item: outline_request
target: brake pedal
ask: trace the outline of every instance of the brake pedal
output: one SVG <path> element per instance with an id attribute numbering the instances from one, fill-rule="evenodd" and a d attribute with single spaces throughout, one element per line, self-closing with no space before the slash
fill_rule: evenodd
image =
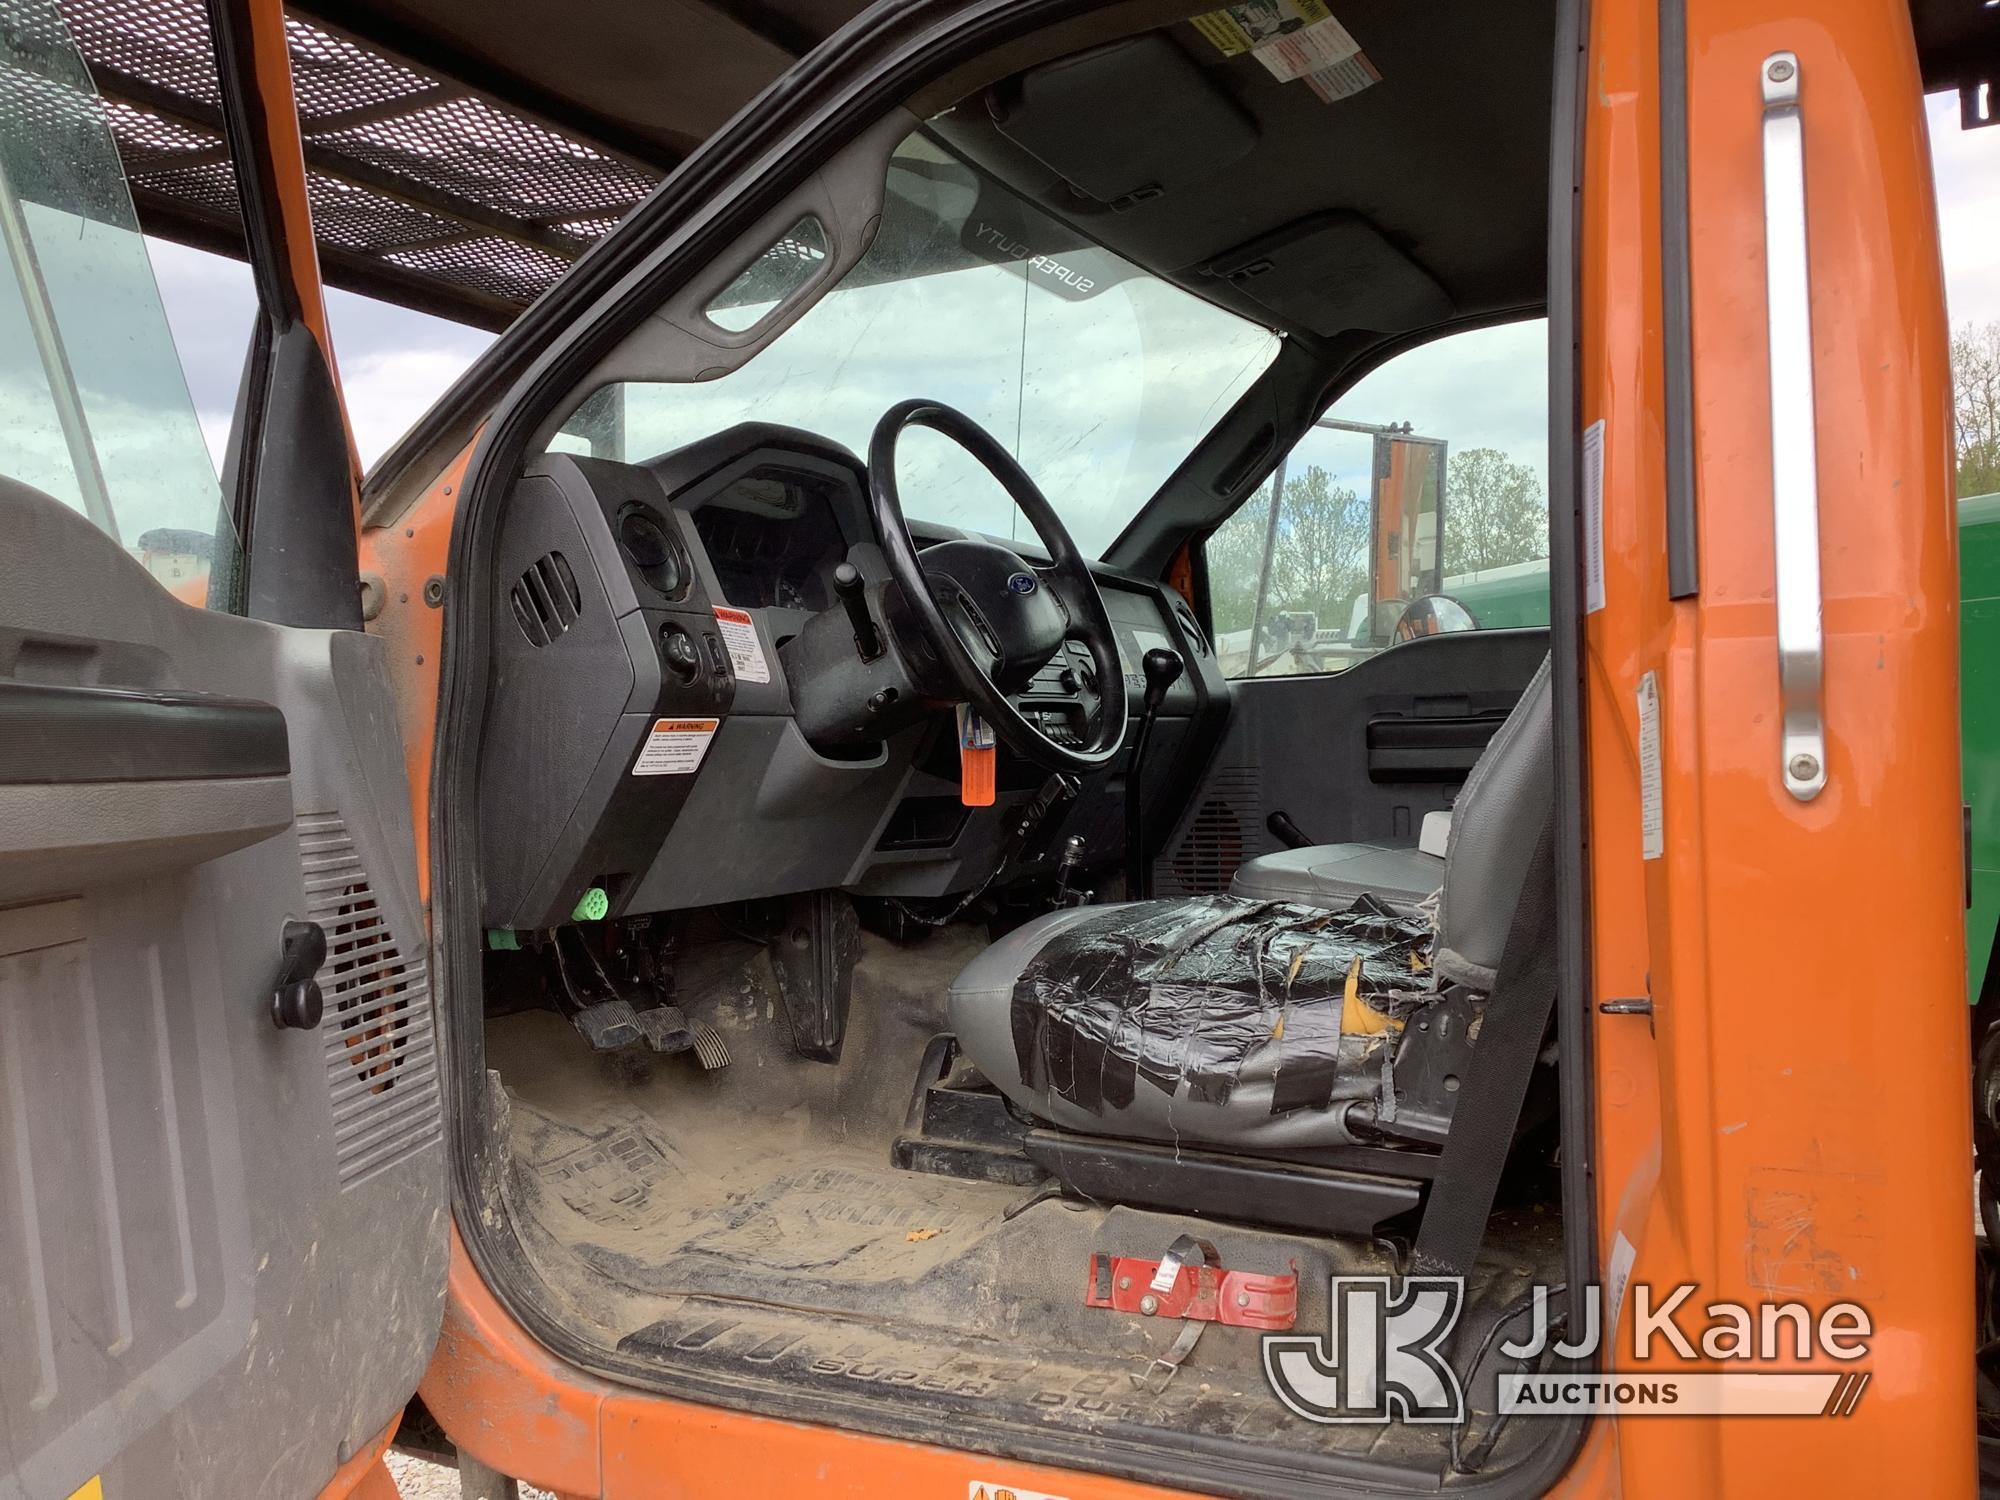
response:
<path id="1" fill-rule="evenodd" d="M 643 1032 L 639 1016 L 628 1001 L 616 999 L 585 1006 L 571 1016 L 572 1023 L 594 1051 L 603 1052 L 615 1051 L 640 1040 Z"/>
<path id="2" fill-rule="evenodd" d="M 730 1066 L 731 1058 L 721 1033 L 713 1026 L 704 1022 L 694 1022 L 691 1027 L 693 1038 L 693 1049 L 700 1066 L 706 1071 L 716 1071 Z"/>

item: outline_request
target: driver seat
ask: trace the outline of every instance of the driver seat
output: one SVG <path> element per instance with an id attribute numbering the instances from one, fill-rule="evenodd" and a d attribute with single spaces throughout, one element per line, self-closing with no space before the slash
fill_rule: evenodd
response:
<path id="1" fill-rule="evenodd" d="M 1111 912 L 1125 912 L 1134 922 L 1182 903 L 1167 901 L 1057 910 L 1031 921 L 990 946 L 963 970 L 949 992 L 950 1014 L 961 1051 L 1017 1108 L 1062 1130 L 1148 1142 L 1206 1144 L 1237 1154 L 1307 1151 L 1354 1144 L 1346 1125 L 1347 1105 L 1372 1093 L 1378 1081 L 1374 1070 L 1335 1083 L 1330 1099 L 1315 1109 L 1285 1108 L 1277 1086 L 1282 1047 L 1275 1042 L 1250 1051 L 1225 1098 L 1183 1077 L 1169 1087 L 1141 1083 L 1126 1101 L 1096 1100 L 1090 1109 L 1051 1088 L 1042 1070 L 1023 1066 L 1018 1038 L 1035 1035 L 1044 996 L 1024 978 L 1046 948 L 1083 922 L 1100 928 Z M 1547 659 L 1476 763 L 1456 803 L 1442 873 L 1432 967 L 1438 980 L 1483 995 L 1491 990 L 1514 911 L 1555 792 L 1550 668 Z M 1407 880 L 1377 892 L 1348 880 L 1303 886 L 1278 898 L 1287 903 L 1345 911 L 1364 894 L 1404 912 L 1425 895 Z M 1172 1002 L 1189 1018 L 1176 1023 L 1200 1028 L 1212 1008 L 1216 1026 L 1241 1025 L 1225 1004 L 1206 1007 L 1197 984 L 1177 984 Z M 1370 846 L 1348 845 L 1306 850 L 1328 865 L 1362 872 Z M 1238 891 L 1234 898 L 1193 897 L 1188 904 L 1235 900 L 1244 907 L 1269 897 Z M 1157 1005 L 1161 997 L 1134 983 L 1135 998 Z"/>

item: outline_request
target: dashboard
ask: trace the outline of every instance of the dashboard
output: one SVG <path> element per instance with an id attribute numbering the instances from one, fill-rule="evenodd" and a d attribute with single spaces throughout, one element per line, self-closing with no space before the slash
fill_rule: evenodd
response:
<path id="1" fill-rule="evenodd" d="M 832 607 L 831 569 L 846 556 L 847 541 L 837 513 L 836 487 L 823 477 L 770 463 L 728 480 L 722 486 L 683 504 L 727 603 L 742 608 L 780 607 L 816 611 Z"/>
<path id="2" fill-rule="evenodd" d="M 864 465 L 845 449 L 805 431 L 748 423 L 640 464 L 547 453 L 528 467 L 502 515 L 491 609 L 493 652 L 480 780 L 485 918 L 490 927 L 541 928 L 562 924 L 586 889 L 605 889 L 614 914 L 670 911 L 837 887 L 859 894 L 933 896 L 970 888 L 991 870 L 1011 813 L 1044 785 L 1046 772 L 1003 751 L 995 806 L 963 807 L 950 714 L 934 712 L 875 741 L 834 746 L 808 740 L 797 721 L 785 647 L 835 604 L 833 569 L 849 560 L 873 586 L 889 576 L 873 527 Z M 1154 741 L 1162 760 L 1203 760 L 1227 715 L 1228 688 L 1185 604 L 1155 583 L 1097 569 L 1136 715 L 1141 699 L 1140 657 L 1154 644 L 1180 650 L 1189 669 L 1165 702 Z M 1059 652 L 1015 700 L 1051 738 L 1084 737 L 1097 701 L 1087 653 Z M 1073 832 L 1114 860 L 1122 821 L 1122 774 L 1115 768 L 1092 775 L 1045 842 L 1052 849 Z M 922 525 L 911 528 L 919 549 L 964 533 Z"/>

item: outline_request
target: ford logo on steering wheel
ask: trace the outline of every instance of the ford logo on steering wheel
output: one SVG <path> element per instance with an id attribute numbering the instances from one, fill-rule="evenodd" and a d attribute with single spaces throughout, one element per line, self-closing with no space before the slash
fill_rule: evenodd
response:
<path id="1" fill-rule="evenodd" d="M 1030 572 L 1014 572 L 1007 580 L 1007 588 L 1015 595 L 1027 595 L 1033 593 L 1038 587 L 1038 580 Z"/>

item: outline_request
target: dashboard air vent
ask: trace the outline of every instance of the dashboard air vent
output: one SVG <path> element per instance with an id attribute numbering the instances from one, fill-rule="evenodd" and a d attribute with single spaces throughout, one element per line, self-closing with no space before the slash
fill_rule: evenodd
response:
<path id="1" fill-rule="evenodd" d="M 1209 646 L 1205 634 L 1190 608 L 1176 600 L 1174 608 L 1178 621 L 1190 647 L 1196 656 L 1206 657 L 1209 653 Z"/>
<path id="2" fill-rule="evenodd" d="M 516 621 L 526 639 L 535 646 L 546 646 L 566 632 L 580 612 L 581 594 L 571 568 L 561 551 L 551 551 L 535 561 L 511 588 L 509 598 Z"/>

